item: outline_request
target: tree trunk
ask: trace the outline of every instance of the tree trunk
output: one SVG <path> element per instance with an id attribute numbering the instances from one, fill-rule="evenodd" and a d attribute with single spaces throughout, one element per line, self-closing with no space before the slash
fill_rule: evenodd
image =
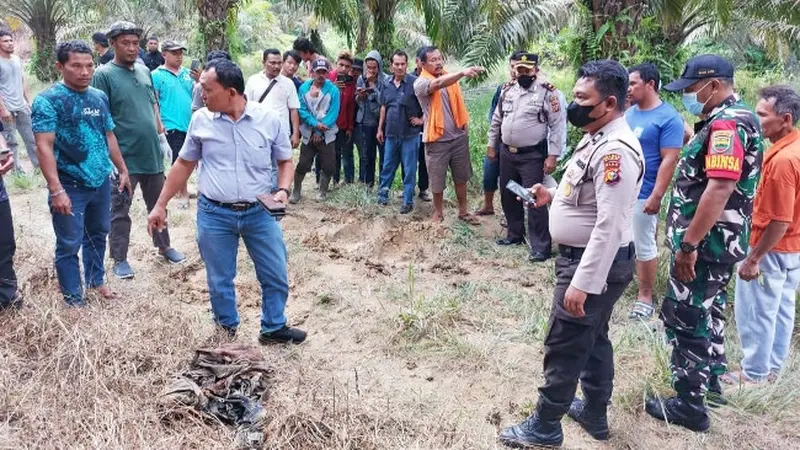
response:
<path id="1" fill-rule="evenodd" d="M 637 50 L 630 45 L 627 39 L 628 34 L 637 29 L 641 20 L 645 7 L 645 0 L 591 0 L 590 6 L 592 13 L 592 24 L 596 34 L 608 22 L 612 22 L 614 27 L 613 33 L 606 33 L 601 42 L 602 51 L 605 56 L 613 57 L 626 50 L 633 54 Z M 623 14 L 630 20 L 620 20 L 619 16 Z"/>
<path id="2" fill-rule="evenodd" d="M 228 50 L 229 44 L 226 29 L 229 9 L 235 5 L 236 0 L 196 0 L 199 16 L 199 31 L 203 37 L 206 53 L 215 50 Z"/>
<path id="3" fill-rule="evenodd" d="M 356 53 L 359 54 L 363 53 L 366 49 L 368 44 L 369 13 L 369 12 L 365 4 L 361 3 L 358 10 L 358 32 L 356 42 Z"/>
<path id="4" fill-rule="evenodd" d="M 366 4 L 372 15 L 373 21 L 373 37 L 372 41 L 373 49 L 378 50 L 385 63 L 394 50 L 394 35 L 395 31 L 394 18 L 395 13 L 399 0 L 366 0 Z"/>
<path id="5" fill-rule="evenodd" d="M 38 80 L 47 83 L 55 82 L 61 77 L 55 66 L 56 58 L 55 50 L 56 46 L 56 30 L 54 26 L 47 26 L 41 29 L 33 29 L 35 39 L 36 51 L 32 62 L 34 67 L 34 72 Z"/>

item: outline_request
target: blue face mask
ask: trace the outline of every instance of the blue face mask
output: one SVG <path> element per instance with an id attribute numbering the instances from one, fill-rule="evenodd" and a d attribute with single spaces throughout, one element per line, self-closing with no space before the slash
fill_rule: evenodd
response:
<path id="1" fill-rule="evenodd" d="M 693 115 L 700 116 L 703 112 L 705 105 L 708 101 L 702 103 L 697 100 L 698 93 L 701 91 L 711 83 L 710 81 L 696 92 L 690 93 L 684 93 L 682 97 L 682 102 L 687 111 Z"/>

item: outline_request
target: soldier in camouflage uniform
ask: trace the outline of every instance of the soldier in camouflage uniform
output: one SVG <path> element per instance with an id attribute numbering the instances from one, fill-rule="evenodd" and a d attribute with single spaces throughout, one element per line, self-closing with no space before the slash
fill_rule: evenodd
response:
<path id="1" fill-rule="evenodd" d="M 657 418 L 697 431 L 705 431 L 711 426 L 704 401 L 707 389 L 711 391 L 708 399 L 723 402 L 718 377 L 725 373 L 727 365 L 723 346 L 724 312 L 727 299 L 726 287 L 731 279 L 735 264 L 747 255 L 753 201 L 759 177 L 763 151 L 760 124 L 755 114 L 734 93 L 732 64 L 717 55 L 702 55 L 688 61 L 681 78 L 665 86 L 668 91 L 683 91 L 683 102 L 688 112 L 706 118 L 695 125 L 695 135 L 684 147 L 675 173 L 672 197 L 667 220 L 667 243 L 673 252 L 668 290 L 660 314 L 673 350 L 671 366 L 677 397 L 666 399 L 649 399 L 646 404 L 647 412 Z"/>

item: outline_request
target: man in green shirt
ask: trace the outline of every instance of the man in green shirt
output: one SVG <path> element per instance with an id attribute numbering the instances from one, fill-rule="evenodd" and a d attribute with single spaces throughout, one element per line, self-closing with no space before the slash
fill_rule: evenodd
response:
<path id="1" fill-rule="evenodd" d="M 148 212 L 154 207 L 164 183 L 164 163 L 158 135 L 164 132 L 150 72 L 144 65 L 136 62 L 139 49 L 138 45 L 142 30 L 132 23 L 122 21 L 112 24 L 108 36 L 115 55 L 113 61 L 97 69 L 93 77 L 92 86 L 105 92 L 108 97 L 112 116 L 116 125 L 115 132 L 124 161 L 129 170 L 131 186 L 134 193 L 137 185 L 141 186 L 143 196 Z M 112 192 L 109 240 L 110 253 L 114 261 L 113 272 L 118 278 L 127 279 L 134 277 L 134 272 L 127 261 L 127 256 L 130 238 L 131 220 L 129 212 L 132 198 L 124 191 L 118 190 L 118 180 L 114 180 Z M 170 263 L 176 264 L 185 260 L 185 256 L 171 247 L 167 228 L 153 234 L 153 243 Z"/>

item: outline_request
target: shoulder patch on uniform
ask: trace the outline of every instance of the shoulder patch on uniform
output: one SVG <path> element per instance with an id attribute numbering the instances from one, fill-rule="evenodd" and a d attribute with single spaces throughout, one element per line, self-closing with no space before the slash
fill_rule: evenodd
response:
<path id="1" fill-rule="evenodd" d="M 733 154 L 733 146 L 734 132 L 731 130 L 714 130 L 711 135 L 711 148 L 713 153 L 718 154 Z"/>
<path id="2" fill-rule="evenodd" d="M 605 184 L 610 185 L 616 185 L 621 179 L 621 175 L 620 171 L 622 158 L 620 153 L 608 153 L 602 157 L 604 172 L 603 179 Z"/>
<path id="3" fill-rule="evenodd" d="M 541 84 L 549 91 L 555 91 L 556 89 L 556 87 L 551 83 L 547 81 Z"/>
<path id="4" fill-rule="evenodd" d="M 560 102 L 558 97 L 556 96 L 551 96 L 550 101 L 551 108 L 553 112 L 557 113 L 560 109 Z"/>

